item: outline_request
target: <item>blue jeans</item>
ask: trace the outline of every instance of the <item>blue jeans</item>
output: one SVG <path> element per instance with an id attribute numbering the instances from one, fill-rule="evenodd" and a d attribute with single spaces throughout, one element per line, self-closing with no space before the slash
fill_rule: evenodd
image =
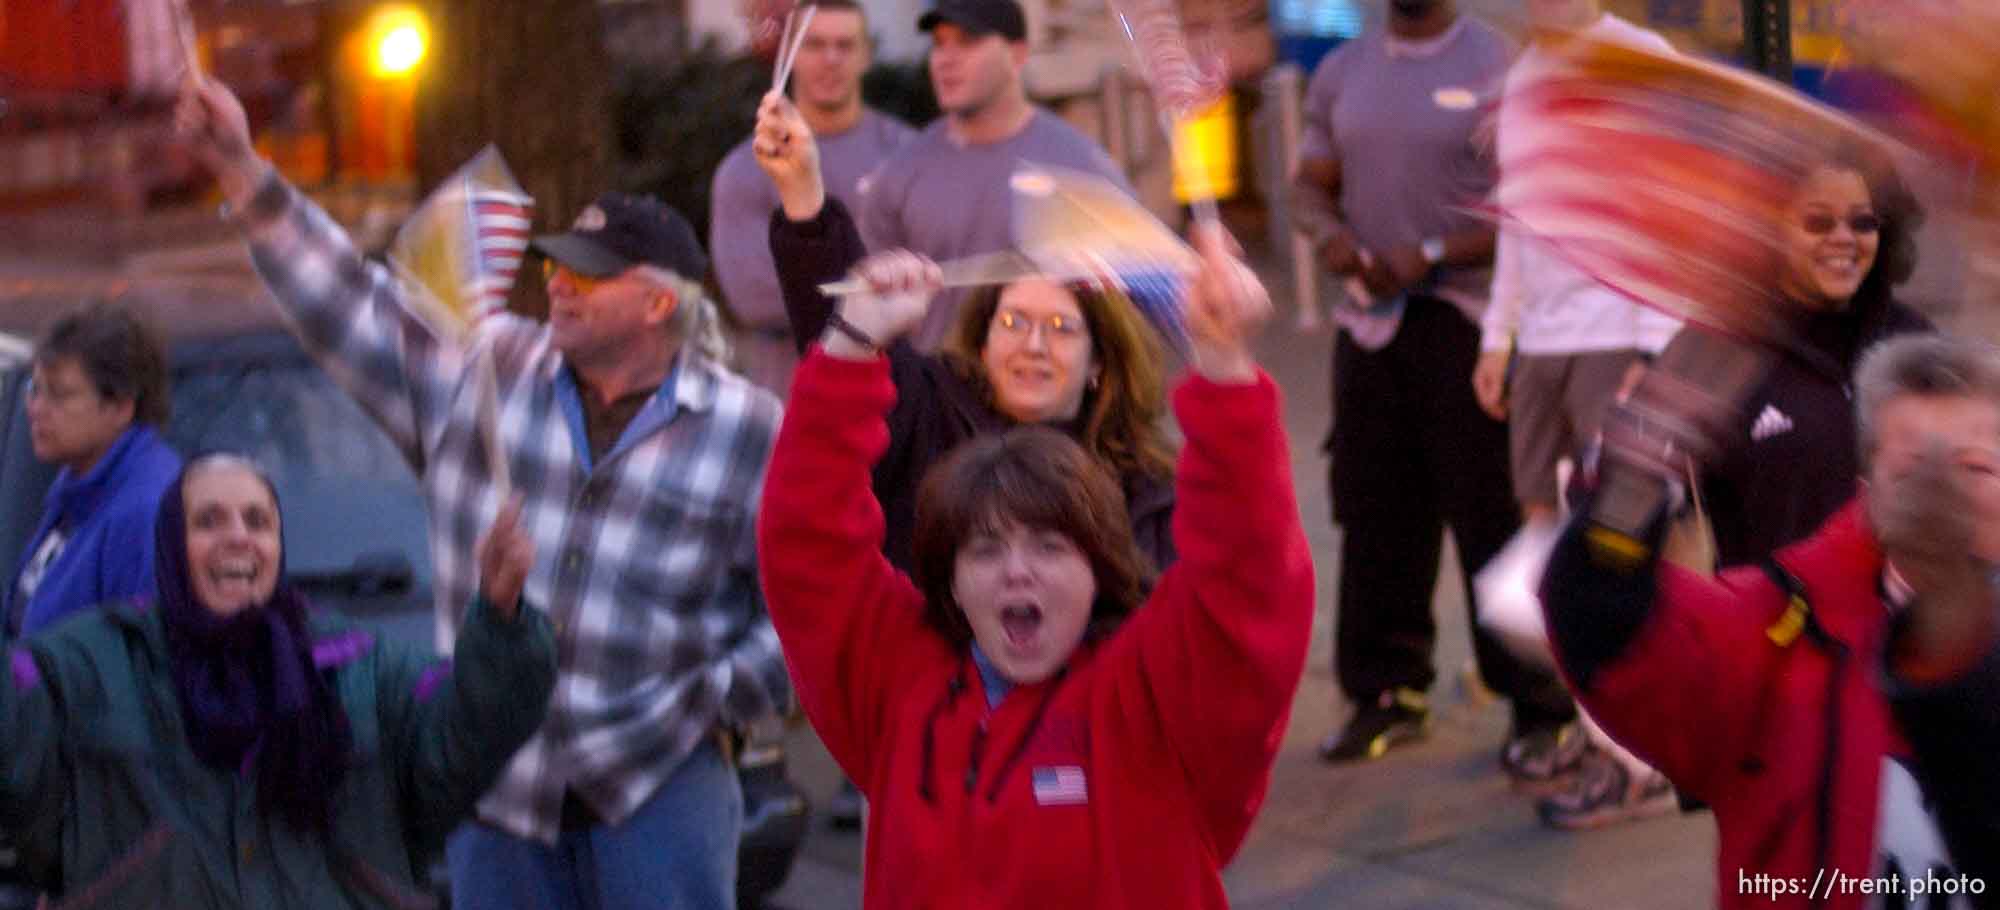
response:
<path id="1" fill-rule="evenodd" d="M 712 739 L 706 741 L 623 823 L 562 832 L 554 847 L 519 838 L 478 822 L 464 824 L 448 839 L 447 856 L 454 910 L 732 910 L 735 903 L 738 847 L 744 812 L 740 781 Z"/>

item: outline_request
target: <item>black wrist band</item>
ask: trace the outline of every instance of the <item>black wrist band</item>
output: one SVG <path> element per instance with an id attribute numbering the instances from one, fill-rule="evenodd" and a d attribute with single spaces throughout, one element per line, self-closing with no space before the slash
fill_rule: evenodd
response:
<path id="1" fill-rule="evenodd" d="M 879 353 L 882 349 L 881 345 L 859 328 L 843 317 L 837 309 L 829 313 L 826 322 L 826 327 L 832 329 L 870 351 Z"/>

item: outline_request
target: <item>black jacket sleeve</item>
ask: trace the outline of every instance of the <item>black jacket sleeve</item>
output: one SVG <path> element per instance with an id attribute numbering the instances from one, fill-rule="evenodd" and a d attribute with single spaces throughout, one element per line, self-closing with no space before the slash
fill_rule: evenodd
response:
<path id="1" fill-rule="evenodd" d="M 1894 716 L 1915 752 L 1915 771 L 1928 802 L 1936 806 L 1940 827 L 1958 872 L 1987 882 L 1990 887 L 2000 883 L 2000 774 L 1994 773 L 1994 755 L 2000 755 L 2000 645 L 1995 646 L 1961 678 L 1933 686 L 1916 686 L 1899 679 L 1890 668 L 1886 686 Z M 1989 894 L 1983 906 L 2000 906 L 2000 900 Z"/>
<path id="2" fill-rule="evenodd" d="M 828 196 L 817 217 L 805 222 L 790 221 L 782 208 L 772 210 L 769 241 L 793 338 L 801 355 L 821 336 L 836 302 L 819 292 L 819 285 L 841 280 L 868 252 L 852 216 L 838 199 Z"/>
<path id="3" fill-rule="evenodd" d="M 1659 553 L 1665 538 L 1665 524 L 1657 521 L 1647 536 L 1643 555 L 1624 565 L 1593 547 L 1588 538 L 1592 526 L 1587 500 L 1578 504 L 1576 516 L 1563 530 L 1545 568 L 1540 591 L 1548 632 L 1565 668 L 1581 688 L 1587 690 L 1597 670 L 1622 656 L 1641 630 L 1656 600 Z"/>

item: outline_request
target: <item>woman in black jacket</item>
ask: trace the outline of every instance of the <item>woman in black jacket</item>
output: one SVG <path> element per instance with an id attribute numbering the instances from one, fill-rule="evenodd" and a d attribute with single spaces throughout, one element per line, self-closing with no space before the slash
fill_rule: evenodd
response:
<path id="1" fill-rule="evenodd" d="M 1800 182 L 1787 218 L 1777 226 L 1781 251 L 1776 284 L 1793 308 L 1793 343 L 1784 346 L 1762 387 L 1748 401 L 1742 426 L 1703 478 L 1703 492 L 1715 532 L 1718 566 L 1749 563 L 1812 533 L 1854 495 L 1859 474 L 1851 380 L 1862 354 L 1876 342 L 1900 333 L 1932 331 L 1929 320 L 1894 299 L 1893 288 L 1911 278 L 1917 263 L 1915 235 L 1924 218 L 1922 207 L 1891 163 L 1859 147 L 1839 150 Z"/>
<path id="2" fill-rule="evenodd" d="M 925 355 L 901 340 L 886 346 L 899 396 L 889 417 L 890 447 L 875 469 L 874 487 L 887 521 L 884 553 L 898 569 L 910 570 L 916 485 L 926 469 L 959 443 L 980 434 L 1022 424 L 1045 423 L 1071 435 L 1119 477 L 1139 546 L 1159 570 L 1171 563 L 1172 449 L 1164 429 L 1164 352 L 1134 305 L 1109 289 L 1033 278 L 981 289 L 968 299 L 942 352 Z M 870 259 L 852 217 L 838 200 L 825 195 L 811 133 L 790 103 L 776 96 L 766 96 L 752 150 L 778 188 L 783 207 L 773 212 L 770 243 L 794 336 L 803 350 L 828 329 L 835 302 L 817 291 L 820 284 L 840 279 L 859 265 L 862 278 L 908 275 L 914 254 L 898 250 Z"/>

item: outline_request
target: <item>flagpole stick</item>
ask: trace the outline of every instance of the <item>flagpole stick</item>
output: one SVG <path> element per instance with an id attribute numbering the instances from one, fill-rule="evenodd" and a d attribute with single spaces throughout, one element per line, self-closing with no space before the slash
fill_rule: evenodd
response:
<path id="1" fill-rule="evenodd" d="M 483 442 L 493 486 L 501 502 L 505 503 L 512 494 L 511 473 L 498 418 L 497 379 L 491 351 L 485 356 L 478 358 L 475 381 L 477 385 L 477 431 Z"/>
<path id="2" fill-rule="evenodd" d="M 816 11 L 816 5 L 809 4 L 804 7 L 803 14 L 800 18 L 796 35 L 792 38 L 790 47 L 782 59 L 782 67 L 775 81 L 774 90 L 782 93 L 795 64 L 796 58 L 803 44 L 805 34 Z"/>

